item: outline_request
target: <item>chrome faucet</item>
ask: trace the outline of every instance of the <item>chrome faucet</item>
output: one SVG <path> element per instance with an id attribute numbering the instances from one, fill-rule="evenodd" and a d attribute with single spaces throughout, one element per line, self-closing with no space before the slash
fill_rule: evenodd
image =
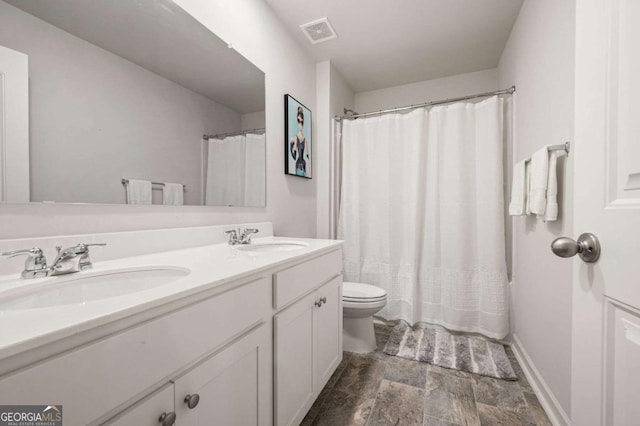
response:
<path id="1" fill-rule="evenodd" d="M 50 269 L 50 275 L 55 276 L 78 272 L 92 267 L 92 263 L 89 256 L 89 247 L 94 246 L 105 246 L 105 243 L 84 244 L 82 243 L 75 246 L 67 248 L 63 250 L 61 246 L 56 246 L 57 255 Z"/>
<path id="2" fill-rule="evenodd" d="M 259 232 L 259 230 L 254 228 L 246 228 L 242 230 L 240 228 L 236 229 L 225 231 L 225 234 L 229 235 L 229 239 L 228 244 L 230 245 L 247 244 L 251 244 L 252 235 Z"/>
<path id="3" fill-rule="evenodd" d="M 24 255 L 28 256 L 25 262 L 24 269 L 21 274 L 21 278 L 31 278 L 44 277 L 49 274 L 49 270 L 47 267 L 47 262 L 42 250 L 36 247 L 31 249 L 21 250 L 17 250 L 8 252 L 0 253 L 0 257 L 12 258 L 17 256 Z"/>
<path id="4" fill-rule="evenodd" d="M 11 252 L 0 253 L 0 257 L 12 258 L 21 255 L 26 255 L 25 267 L 21 274 L 21 278 L 34 278 L 67 274 L 72 273 L 91 268 L 92 264 L 89 255 L 89 246 L 106 246 L 105 242 L 95 244 L 81 244 L 62 250 L 61 246 L 56 247 L 58 253 L 51 267 L 47 267 L 47 262 L 42 250 L 36 247 L 31 249 L 10 251 Z"/>

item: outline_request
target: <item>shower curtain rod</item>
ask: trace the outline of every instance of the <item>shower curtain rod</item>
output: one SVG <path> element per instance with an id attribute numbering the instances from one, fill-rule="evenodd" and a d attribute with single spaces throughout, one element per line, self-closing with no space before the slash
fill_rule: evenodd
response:
<path id="1" fill-rule="evenodd" d="M 418 108 L 450 103 L 473 99 L 476 98 L 486 97 L 505 94 L 512 94 L 515 92 L 516 86 L 509 87 L 511 88 L 496 91 L 472 95 L 467 96 L 436 101 L 433 101 L 420 104 L 377 111 L 350 115 L 337 115 L 334 117 L 336 121 L 341 121 L 345 119 L 354 119 L 394 112 L 404 111 Z"/>
<path id="2" fill-rule="evenodd" d="M 203 135 L 203 140 L 215 139 L 220 138 L 231 136 L 240 135 L 251 133 L 264 133 L 266 129 L 262 128 L 260 129 L 254 129 L 242 131 L 234 132 L 224 133 L 213 135 Z"/>

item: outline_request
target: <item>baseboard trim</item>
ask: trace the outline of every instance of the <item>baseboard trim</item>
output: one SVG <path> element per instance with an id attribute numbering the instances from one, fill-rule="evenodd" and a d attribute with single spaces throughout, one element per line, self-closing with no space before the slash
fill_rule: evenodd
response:
<path id="1" fill-rule="evenodd" d="M 512 349 L 514 354 L 531 386 L 539 400 L 549 419 L 554 426 L 567 426 L 571 425 L 570 418 L 561 406 L 535 366 L 535 365 L 521 343 L 516 334 L 512 334 Z"/>

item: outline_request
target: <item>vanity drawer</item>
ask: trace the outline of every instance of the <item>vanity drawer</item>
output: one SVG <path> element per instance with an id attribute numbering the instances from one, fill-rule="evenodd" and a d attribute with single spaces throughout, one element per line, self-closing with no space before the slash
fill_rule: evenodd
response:
<path id="1" fill-rule="evenodd" d="M 274 274 L 274 308 L 278 310 L 312 290 L 318 287 L 341 273 L 343 268 L 342 250 L 336 250 L 329 253 Z"/>
<path id="2" fill-rule="evenodd" d="M 0 379 L 0 399 L 3 404 L 61 404 L 64 408 L 64 422 L 66 426 L 91 424 L 143 394 L 157 384 L 170 379 L 177 371 L 220 346 L 225 342 L 263 320 L 271 311 L 271 287 L 268 278 L 262 278 L 115 335 L 44 361 L 36 365 Z"/>

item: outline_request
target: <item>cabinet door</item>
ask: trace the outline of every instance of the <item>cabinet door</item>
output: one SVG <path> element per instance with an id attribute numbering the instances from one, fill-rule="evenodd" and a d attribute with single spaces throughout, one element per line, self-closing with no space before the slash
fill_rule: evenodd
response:
<path id="1" fill-rule="evenodd" d="M 339 364 L 342 359 L 342 320 L 343 316 L 342 309 L 342 277 L 339 276 L 327 283 L 318 290 L 318 299 L 322 300 L 322 304 L 317 310 L 316 334 L 318 369 L 318 392 L 324 387 Z"/>
<path id="2" fill-rule="evenodd" d="M 105 424 L 111 426 L 158 426 L 161 415 L 171 415 L 174 407 L 174 385 L 170 383 L 160 389 L 136 404 Z"/>
<path id="3" fill-rule="evenodd" d="M 315 354 L 315 339 L 314 328 L 315 322 L 317 294 L 313 292 L 274 317 L 275 329 L 275 406 L 276 412 L 275 421 L 278 426 L 285 425 L 298 425 L 314 401 L 317 379 L 317 374 Z"/>
<path id="4" fill-rule="evenodd" d="M 264 324 L 212 356 L 175 381 L 175 402 L 177 422 L 180 426 L 213 425 L 248 426 L 266 426 L 272 424 L 271 383 L 271 370 L 272 350 L 270 325 Z M 197 396 L 199 402 L 190 409 L 185 399 L 188 395 L 193 399 Z"/>

